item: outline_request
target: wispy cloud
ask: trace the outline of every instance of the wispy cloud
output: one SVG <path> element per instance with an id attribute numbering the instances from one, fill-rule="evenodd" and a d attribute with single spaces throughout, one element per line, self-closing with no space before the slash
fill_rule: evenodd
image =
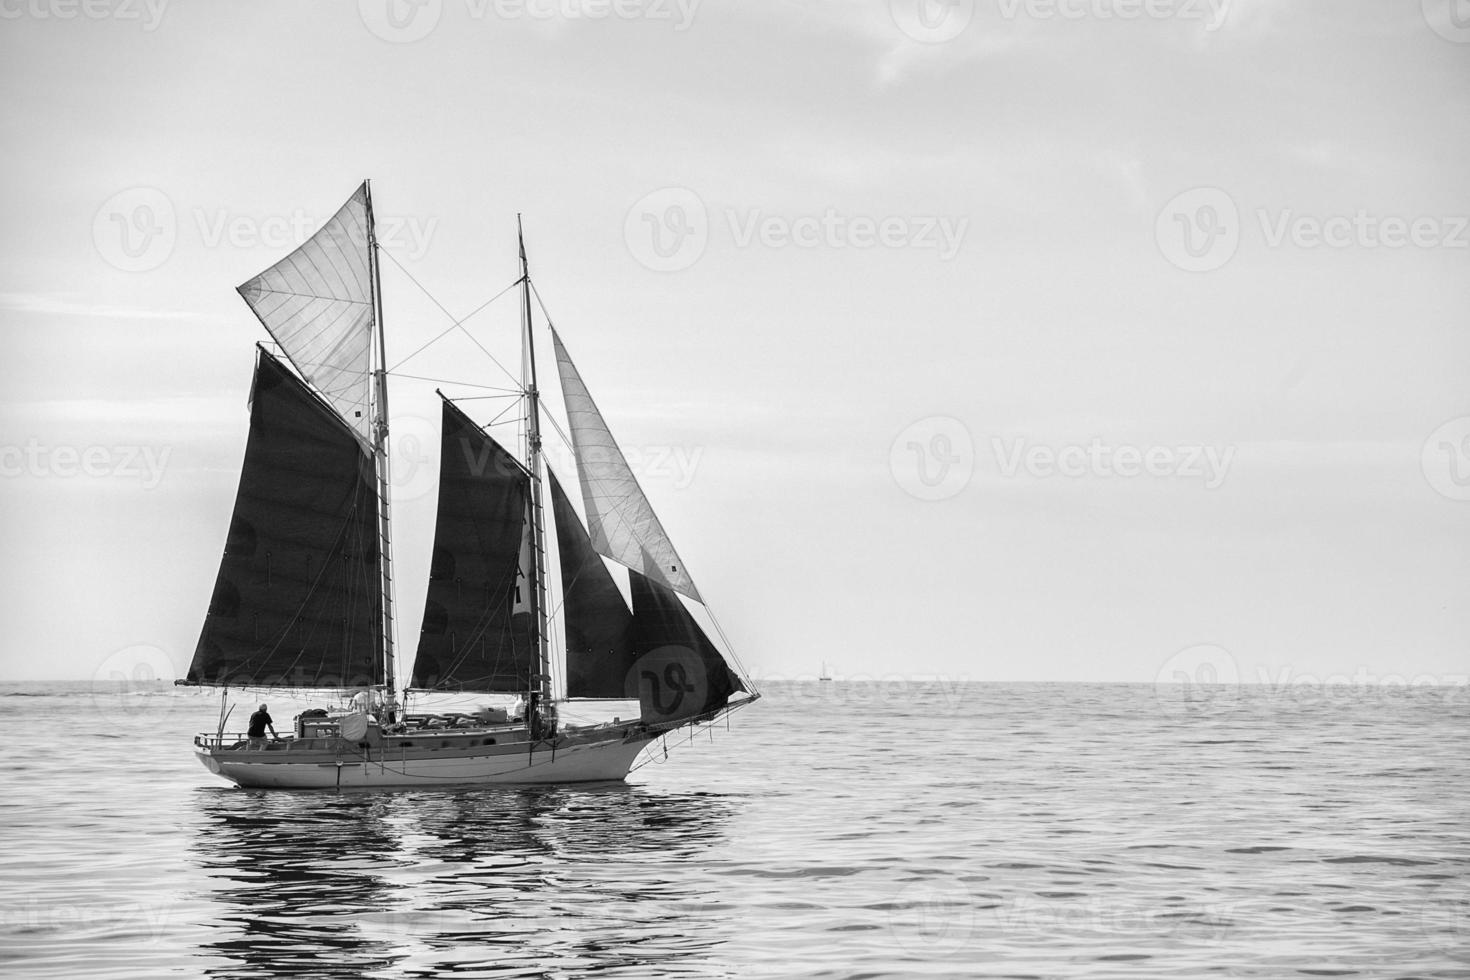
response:
<path id="1" fill-rule="evenodd" d="M 99 304 L 55 294 L 13 293 L 0 293 L 0 310 L 43 315 L 96 318 L 114 320 L 174 320 L 197 319 L 201 315 L 190 311 L 134 308 Z"/>

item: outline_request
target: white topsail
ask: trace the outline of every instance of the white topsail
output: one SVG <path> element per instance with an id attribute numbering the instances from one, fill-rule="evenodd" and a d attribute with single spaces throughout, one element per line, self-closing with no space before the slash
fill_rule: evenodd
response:
<path id="1" fill-rule="evenodd" d="M 659 521 L 555 330 L 552 334 L 591 539 L 597 552 L 697 601 L 703 600 Z"/>
<path id="2" fill-rule="evenodd" d="M 237 288 L 240 294 L 302 375 L 365 441 L 371 443 L 371 416 L 373 312 L 366 189 L 364 184 L 318 232 L 283 260 Z"/>

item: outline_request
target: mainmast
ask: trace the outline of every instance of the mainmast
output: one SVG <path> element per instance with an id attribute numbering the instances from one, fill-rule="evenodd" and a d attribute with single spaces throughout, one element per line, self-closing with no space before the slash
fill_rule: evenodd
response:
<path id="1" fill-rule="evenodd" d="M 542 712 L 552 698 L 548 633 L 546 614 L 545 544 L 542 489 L 542 446 L 539 415 L 539 398 L 532 326 L 529 269 L 519 213 L 517 219 L 519 253 L 521 268 L 523 338 L 529 367 L 529 383 L 526 391 L 528 414 L 527 467 L 530 471 L 532 548 L 531 553 L 533 587 L 531 591 L 532 611 L 536 629 L 538 664 L 537 674 L 532 680 L 532 696 L 526 717 L 534 738 L 540 734 Z"/>
<path id="2" fill-rule="evenodd" d="M 386 376 L 386 358 L 377 242 L 369 181 L 365 181 L 369 264 L 373 309 L 373 328 L 376 333 L 376 369 L 372 428 L 378 485 L 379 566 L 381 571 L 382 631 L 381 645 L 388 715 L 390 720 L 396 720 L 396 669 L 394 645 L 394 624 L 388 443 L 389 439 L 389 419 Z"/>

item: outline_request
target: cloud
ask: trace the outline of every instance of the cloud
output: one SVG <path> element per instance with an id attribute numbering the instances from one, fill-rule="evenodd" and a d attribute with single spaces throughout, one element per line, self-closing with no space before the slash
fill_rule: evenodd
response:
<path id="1" fill-rule="evenodd" d="M 14 293 L 0 293 L 0 309 L 23 313 L 46 315 L 95 318 L 113 320 L 174 320 L 201 319 L 200 315 L 191 311 L 147 309 L 112 306 L 80 301 L 56 294 Z"/>

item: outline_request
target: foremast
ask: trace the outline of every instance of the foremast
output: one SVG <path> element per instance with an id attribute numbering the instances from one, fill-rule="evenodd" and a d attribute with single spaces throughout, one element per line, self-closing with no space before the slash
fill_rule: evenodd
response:
<path id="1" fill-rule="evenodd" d="M 520 215 L 516 218 L 521 269 L 523 341 L 528 372 L 525 394 L 527 405 L 527 468 L 530 473 L 532 547 L 530 556 L 532 584 L 531 601 L 536 640 L 537 670 L 531 680 L 527 711 L 527 725 L 533 739 L 554 733 L 554 715 L 550 716 L 550 726 L 543 725 L 543 719 L 552 699 L 550 656 L 547 615 L 545 530 L 543 512 L 542 473 L 543 467 L 540 425 L 540 406 L 532 325 L 529 269 Z"/>
<path id="2" fill-rule="evenodd" d="M 397 704 L 396 662 L 394 640 L 394 600 L 392 564 L 389 453 L 389 421 L 386 354 L 383 319 L 378 249 L 369 180 L 365 182 L 369 270 L 373 310 L 374 350 L 376 357 L 376 367 L 373 373 L 374 389 L 372 431 L 377 481 L 379 545 L 378 556 L 381 584 L 381 606 L 380 639 L 388 720 L 396 720 Z"/>

